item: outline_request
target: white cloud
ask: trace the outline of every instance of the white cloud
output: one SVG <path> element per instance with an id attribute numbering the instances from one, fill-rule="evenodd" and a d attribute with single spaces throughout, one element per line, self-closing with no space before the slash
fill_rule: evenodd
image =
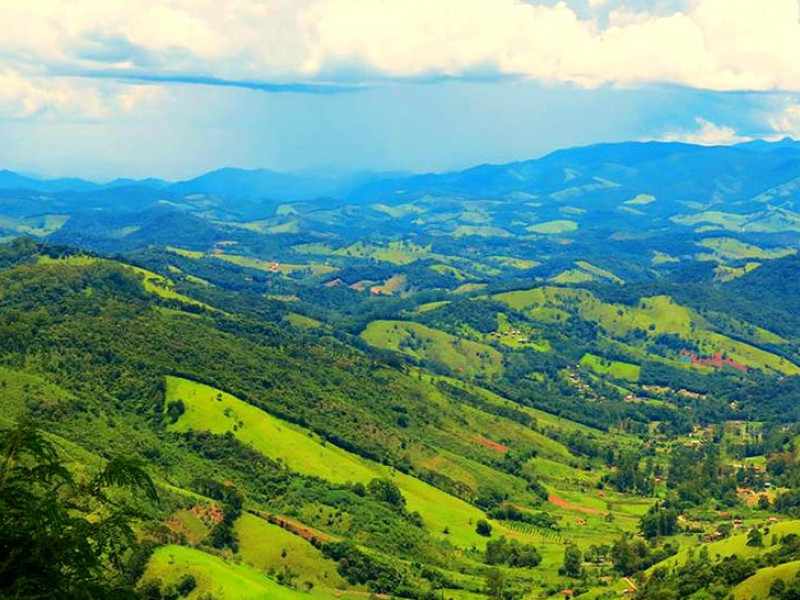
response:
<path id="1" fill-rule="evenodd" d="M 97 120 L 123 113 L 128 113 L 143 106 L 162 102 L 169 96 L 165 89 L 154 86 L 142 85 L 124 85 L 107 82 L 90 85 L 78 80 L 66 78 L 34 77 L 25 77 L 10 69 L 0 70 L 0 117 L 16 119 L 25 119 L 35 117 L 68 116 L 81 119 Z"/>
<path id="2" fill-rule="evenodd" d="M 14 92 L 1 92 L 22 106 L 20 114 L 34 114 L 44 106 L 71 105 L 58 95 L 82 94 L 91 106 L 93 77 L 211 78 L 250 82 L 375 83 L 387 79 L 431 77 L 520 76 L 546 81 L 570 82 L 582 86 L 666 83 L 713 90 L 800 90 L 800 0 L 689 0 L 685 11 L 659 14 L 622 8 L 612 11 L 605 26 L 591 18 L 582 18 L 564 1 L 549 5 L 540 0 L 141 0 L 0 0 L 0 72 L 13 71 L 26 81 L 48 75 L 83 74 L 87 79 L 81 92 L 76 82 L 68 92 L 63 84 L 10 85 Z M 596 7 L 604 0 L 589 0 Z"/>
<path id="3" fill-rule="evenodd" d="M 787 137 L 800 138 L 800 104 L 787 104 L 780 112 L 768 118 L 768 124 L 775 133 L 774 137 L 778 138 Z"/>
<path id="4" fill-rule="evenodd" d="M 740 135 L 733 127 L 720 125 L 714 123 L 702 118 L 698 117 L 695 120 L 698 127 L 691 131 L 678 131 L 669 133 L 662 137 L 660 141 L 679 142 L 709 146 L 720 145 L 728 145 L 750 141 L 754 138 Z"/>

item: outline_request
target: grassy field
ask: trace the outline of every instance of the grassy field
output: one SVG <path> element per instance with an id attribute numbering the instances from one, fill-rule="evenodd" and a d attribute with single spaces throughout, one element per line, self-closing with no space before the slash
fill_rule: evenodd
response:
<path id="1" fill-rule="evenodd" d="M 185 304 L 201 307 L 214 312 L 214 308 L 202 302 L 198 301 L 174 290 L 174 282 L 163 276 L 142 268 L 94 257 L 75 255 L 55 259 L 45 256 L 39 257 L 39 264 L 64 264 L 72 266 L 86 266 L 102 262 L 119 266 L 134 272 L 141 277 L 145 291 L 165 299 L 178 301 Z"/>
<path id="2" fill-rule="evenodd" d="M 0 367 L 0 408 L 0 415 L 6 420 L 16 420 L 25 415 L 29 404 L 39 404 L 43 406 L 56 406 L 71 399 L 72 395 L 61 388 L 46 381 L 38 376 L 5 367 Z"/>
<path id="3" fill-rule="evenodd" d="M 455 238 L 472 236 L 483 237 L 498 237 L 505 238 L 512 237 L 512 234 L 508 231 L 498 227 L 490 226 L 468 225 L 459 225 L 451 234 Z"/>
<path id="4" fill-rule="evenodd" d="M 631 206 L 644 206 L 652 203 L 657 201 L 656 197 L 648 194 L 640 194 L 635 197 L 631 199 L 624 202 L 623 204 Z"/>
<path id="5" fill-rule="evenodd" d="M 241 559 L 247 564 L 260 572 L 276 571 L 287 569 L 296 574 L 298 582 L 311 582 L 317 587 L 339 588 L 345 587 L 346 583 L 337 572 L 335 563 L 323 557 L 322 552 L 302 538 L 278 526 L 251 514 L 245 514 L 235 523 L 235 530 L 239 539 Z"/>
<path id="6" fill-rule="evenodd" d="M 165 249 L 175 254 L 188 258 L 196 259 L 200 259 L 205 256 L 205 252 L 195 251 L 189 250 L 171 246 L 167 246 Z"/>
<path id="7" fill-rule="evenodd" d="M 192 548 L 173 545 L 158 547 L 150 560 L 142 581 L 158 579 L 165 585 L 176 584 L 184 574 L 191 574 L 196 578 L 197 588 L 188 596 L 189 600 L 197 600 L 207 593 L 219 600 L 263 600 L 267 597 L 271 600 L 306 600 L 313 595 L 283 586 L 264 574 L 248 566 L 236 564 Z M 332 598 L 333 593 L 326 593 L 322 590 L 312 596 Z"/>
<path id="8" fill-rule="evenodd" d="M 706 211 L 694 214 L 674 216 L 671 220 L 676 223 L 687 226 L 702 226 L 695 230 L 699 232 L 720 230 L 736 232 L 761 233 L 775 233 L 789 231 L 800 231 L 800 214 L 783 209 L 775 208 L 774 210 L 764 213 L 760 212 L 747 214 L 728 213 L 720 211 Z"/>
<path id="9" fill-rule="evenodd" d="M 640 366 L 608 359 L 591 354 L 586 354 L 581 358 L 580 365 L 588 368 L 601 375 L 607 375 L 616 379 L 620 379 L 631 382 L 638 382 L 641 370 Z"/>
<path id="10" fill-rule="evenodd" d="M 502 367 L 502 354 L 490 346 L 476 342 L 461 339 L 452 335 L 414 322 L 378 320 L 371 322 L 361 334 L 361 338 L 369 344 L 378 348 L 399 351 L 419 359 L 425 360 L 441 365 L 454 372 L 460 372 L 469 375 L 490 375 L 499 373 Z"/>
<path id="11" fill-rule="evenodd" d="M 322 327 L 323 323 L 320 321 L 307 316 L 296 313 L 288 313 L 286 316 L 286 320 L 294 327 L 305 329 L 316 329 Z"/>
<path id="12" fill-rule="evenodd" d="M 744 527 L 741 532 L 719 541 L 709 543 L 704 546 L 708 549 L 709 556 L 713 558 L 717 556 L 724 557 L 735 554 L 741 557 L 749 557 L 758 555 L 775 549 L 769 546 L 771 534 L 775 534 L 779 537 L 786 534 L 792 533 L 800 535 L 800 520 L 792 520 L 769 525 L 770 534 L 765 537 L 765 547 L 761 548 L 747 546 L 747 534 Z M 696 547 L 696 544 L 688 545 L 674 556 L 659 563 L 654 567 L 664 567 L 671 568 L 685 563 L 689 557 L 690 547 Z"/>
<path id="13" fill-rule="evenodd" d="M 624 283 L 624 281 L 609 270 L 603 269 L 585 261 L 576 261 L 575 265 L 583 270 L 596 276 L 620 284 Z"/>
<path id="14" fill-rule="evenodd" d="M 768 249 L 764 249 L 754 245 L 745 243 L 733 238 L 721 237 L 723 238 L 708 238 L 699 242 L 698 245 L 712 252 L 711 258 L 718 257 L 724 259 L 733 260 L 754 259 L 767 260 L 775 259 L 797 253 L 796 249 L 787 247 Z"/>
<path id="15" fill-rule="evenodd" d="M 269 261 L 256 258 L 234 255 L 214 255 L 214 258 L 249 268 L 265 271 L 270 271 L 274 269 L 273 265 L 277 265 L 277 271 L 285 275 L 301 272 L 307 272 L 312 276 L 329 274 L 337 271 L 337 268 L 329 265 L 315 263 L 305 264 L 298 264 L 276 263 Z"/>
<path id="16" fill-rule="evenodd" d="M 773 567 L 768 567 L 760 569 L 752 576 L 736 586 L 733 591 L 733 596 L 734 600 L 758 600 L 770 598 L 769 590 L 773 582 L 778 579 L 782 579 L 788 583 L 797 576 L 800 571 L 800 561 L 793 561 Z"/>
<path id="17" fill-rule="evenodd" d="M 573 232 L 578 230 L 578 223 L 571 220 L 553 220 L 528 226 L 526 230 L 532 233 L 538 234 L 555 235 Z"/>
<path id="18" fill-rule="evenodd" d="M 507 256 L 490 256 L 489 260 L 502 266 L 522 270 L 532 269 L 542 264 L 538 261 L 534 260 L 529 260 Z"/>
<path id="19" fill-rule="evenodd" d="M 486 542 L 474 532 L 474 523 L 485 516 L 480 510 L 417 479 L 349 453 L 329 443 L 325 443 L 310 432 L 281 420 L 228 394 L 198 383 L 170 376 L 167 380 L 167 402 L 182 400 L 187 411 L 171 428 L 176 431 L 198 430 L 220 434 L 231 432 L 239 439 L 270 458 L 282 460 L 290 469 L 303 474 L 317 476 L 335 483 L 356 482 L 367 482 L 376 477 L 393 479 L 405 496 L 409 510 L 419 511 L 432 534 L 450 540 L 452 544 L 469 547 Z M 442 534 L 446 527 L 450 534 Z"/>
<path id="20" fill-rule="evenodd" d="M 581 269 L 568 269 L 549 279 L 551 282 L 565 285 L 586 283 L 591 282 L 596 280 L 596 278 L 593 274 Z"/>
<path id="21" fill-rule="evenodd" d="M 664 295 L 642 298 L 633 306 L 603 302 L 587 290 L 549 286 L 499 294 L 492 297 L 514 309 L 523 311 L 537 319 L 551 322 L 565 319 L 570 314 L 575 314 L 600 326 L 606 333 L 614 338 L 621 338 L 635 331 L 644 331 L 648 339 L 663 334 L 673 334 L 698 345 L 702 354 L 711 355 L 718 352 L 723 352 L 736 361 L 753 368 L 771 370 L 788 375 L 800 374 L 800 366 L 782 357 L 747 343 L 716 332 L 714 327 L 704 318 L 689 308 L 678 304 L 672 297 Z M 750 335 L 756 343 L 779 343 L 783 341 L 769 331 L 753 328 Z M 632 352 L 638 348 L 638 354 L 645 358 L 644 348 L 625 345 Z"/>

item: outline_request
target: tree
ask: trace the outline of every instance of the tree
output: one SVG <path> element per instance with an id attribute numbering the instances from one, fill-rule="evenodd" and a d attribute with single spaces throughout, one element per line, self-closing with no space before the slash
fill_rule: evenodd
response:
<path id="1" fill-rule="evenodd" d="M 144 516 L 131 507 L 130 498 L 123 493 L 108 494 L 109 489 L 140 491 L 151 501 L 157 498 L 155 486 L 138 459 L 117 458 L 110 460 L 97 474 L 78 479 L 61 461 L 54 446 L 31 424 L 24 423 L 10 430 L 0 431 L 0 557 L 0 586 L 4 597 L 35 599 L 135 598 L 132 590 L 122 577 L 123 556 L 135 543 L 131 522 Z"/>
<path id="2" fill-rule="evenodd" d="M 757 527 L 754 527 L 748 532 L 746 546 L 755 547 L 763 547 L 763 536 L 761 532 Z"/>
<path id="3" fill-rule="evenodd" d="M 485 580 L 488 596 L 494 600 L 502 599 L 505 586 L 505 576 L 502 570 L 496 567 L 494 567 L 487 572 Z"/>
<path id="4" fill-rule="evenodd" d="M 398 486 L 392 481 L 387 479 L 375 478 L 370 481 L 367 486 L 367 490 L 368 495 L 377 500 L 391 505 L 398 508 L 404 508 L 406 503 L 405 499 L 402 494 Z"/>
<path id="5" fill-rule="evenodd" d="M 560 574 L 571 577 L 581 577 L 583 574 L 583 570 L 582 565 L 583 559 L 581 551 L 576 545 L 571 544 L 566 547 L 563 566 L 560 570 Z"/>
<path id="6" fill-rule="evenodd" d="M 476 533 L 482 536 L 490 537 L 492 532 L 492 527 L 490 523 L 483 519 L 479 519 L 476 524 Z"/>
<path id="7" fill-rule="evenodd" d="M 641 517 L 639 525 L 639 529 L 646 539 L 650 540 L 658 537 L 674 535 L 678 532 L 678 511 L 673 508 L 667 508 L 660 503 L 656 503 L 650 508 L 646 514 Z"/>

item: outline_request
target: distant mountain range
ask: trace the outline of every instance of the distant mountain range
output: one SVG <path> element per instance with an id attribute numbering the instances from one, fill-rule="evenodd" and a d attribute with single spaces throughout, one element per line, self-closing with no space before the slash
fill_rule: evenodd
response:
<path id="1" fill-rule="evenodd" d="M 589 247 L 591 256 L 611 241 L 634 262 L 656 250 L 662 265 L 676 264 L 677 256 L 710 256 L 693 246 L 708 237 L 733 236 L 760 249 L 727 249 L 728 260 L 773 257 L 795 250 L 800 236 L 800 143 L 790 139 L 773 142 L 758 141 L 732 146 L 702 146 L 678 143 L 644 142 L 605 144 L 561 150 L 541 158 L 499 165 L 484 165 L 449 173 L 410 175 L 403 173 L 284 173 L 267 170 L 220 169 L 183 182 L 120 179 L 103 184 L 77 179 L 39 179 L 7 171 L 0 172 L 0 238 L 25 235 L 109 251 L 125 250 L 175 242 L 177 231 L 187 247 L 206 248 L 211 241 L 232 241 L 262 251 L 265 244 L 286 244 L 278 234 L 339 241 L 412 238 L 451 242 L 466 248 L 462 238 L 471 239 L 478 246 L 490 242 L 511 257 L 533 245 L 535 261 L 569 254 L 571 260 Z M 722 241 L 701 242 L 716 248 Z"/>
<path id="2" fill-rule="evenodd" d="M 726 175 L 749 174 L 740 190 L 747 193 L 765 181 L 780 182 L 787 172 L 794 172 L 800 160 L 800 142 L 786 138 L 775 142 L 758 140 L 731 146 L 700 146 L 680 143 L 638 142 L 596 145 L 559 150 L 541 158 L 499 165 L 483 165 L 456 172 L 413 175 L 400 172 L 293 173 L 262 169 L 221 168 L 184 181 L 172 182 L 156 178 L 136 179 L 122 178 L 103 183 L 73 177 L 51 179 L 39 178 L 6 170 L 0 171 L 0 190 L 26 190 L 50 193 L 69 192 L 92 192 L 124 188 L 149 188 L 183 196 L 197 194 L 248 200 L 311 200 L 323 197 L 348 198 L 352 200 L 381 196 L 388 200 L 418 192 L 436 191 L 470 195 L 506 196 L 515 193 L 538 193 L 563 187 L 565 170 L 575 169 L 572 178 L 576 184 L 597 185 L 598 177 L 621 183 L 657 187 L 663 197 L 665 187 L 680 195 L 687 187 L 679 182 L 684 176 L 690 182 L 692 193 L 698 193 L 697 183 L 706 183 L 702 191 L 710 192 L 712 187 L 719 186 Z M 588 170 L 592 173 L 589 179 L 582 179 Z M 753 168 L 754 163 L 762 163 L 760 168 Z"/>
<path id="3" fill-rule="evenodd" d="M 8 170 L 0 170 L 0 190 L 26 190 L 50 193 L 69 192 L 91 192 L 124 188 L 146 188 L 162 190 L 181 195 L 200 194 L 250 200 L 271 199 L 296 200 L 345 195 L 362 185 L 372 181 L 405 175 L 405 173 L 371 172 L 321 173 L 289 173 L 263 169 L 221 168 L 185 181 L 171 182 L 156 178 L 137 179 L 121 178 L 104 183 L 100 183 L 78 178 L 65 178 L 47 179 L 24 175 Z"/>

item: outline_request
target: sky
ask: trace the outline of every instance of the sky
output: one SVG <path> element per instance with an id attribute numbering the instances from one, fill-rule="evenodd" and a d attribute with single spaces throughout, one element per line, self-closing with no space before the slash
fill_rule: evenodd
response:
<path id="1" fill-rule="evenodd" d="M 118 176 L 184 179 L 223 166 L 299 171 L 323 170 L 442 171 L 536 157 L 561 147 L 628 140 L 663 140 L 716 145 L 800 135 L 800 0 L 0 0 L 0 167 L 45 176 L 80 176 L 104 181 Z"/>

